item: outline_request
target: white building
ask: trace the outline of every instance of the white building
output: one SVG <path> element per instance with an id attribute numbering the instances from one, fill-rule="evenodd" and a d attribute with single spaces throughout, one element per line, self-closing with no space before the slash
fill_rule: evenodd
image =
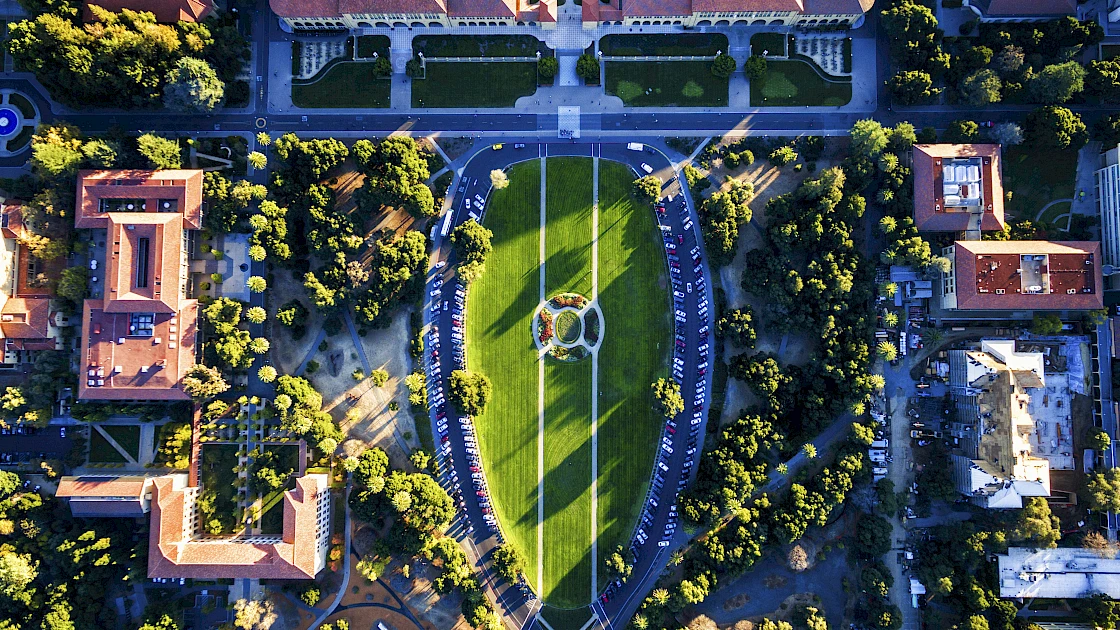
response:
<path id="1" fill-rule="evenodd" d="M 1000 596 L 1004 598 L 1037 598 L 1056 599 L 1085 598 L 1097 593 L 1102 593 L 1113 599 L 1120 598 L 1120 559 L 1102 558 L 1092 551 L 1080 548 L 1033 549 L 1020 547 L 1010 547 L 1007 554 L 998 556 Z"/>
<path id="2" fill-rule="evenodd" d="M 1100 155 L 1099 169 L 1095 171 L 1096 190 L 1101 220 L 1101 228 L 1103 263 L 1115 267 L 1120 267 L 1120 147 L 1114 147 Z"/>

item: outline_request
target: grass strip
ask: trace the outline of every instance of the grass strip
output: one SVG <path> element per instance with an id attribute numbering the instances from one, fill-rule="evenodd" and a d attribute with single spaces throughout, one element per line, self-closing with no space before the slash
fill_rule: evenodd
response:
<path id="1" fill-rule="evenodd" d="M 438 62 L 426 64 L 426 77 L 412 80 L 412 103 L 414 107 L 435 108 L 479 108 L 512 107 L 520 97 L 535 94 L 537 87 L 537 71 L 535 62 L 490 63 L 486 62 Z"/>
<path id="2" fill-rule="evenodd" d="M 591 272 L 592 211 L 593 195 L 591 181 L 593 170 L 591 158 L 566 157 L 548 158 L 547 172 L 546 227 L 546 264 L 545 269 L 546 297 L 562 292 L 574 292 L 590 297 L 592 285 Z"/>

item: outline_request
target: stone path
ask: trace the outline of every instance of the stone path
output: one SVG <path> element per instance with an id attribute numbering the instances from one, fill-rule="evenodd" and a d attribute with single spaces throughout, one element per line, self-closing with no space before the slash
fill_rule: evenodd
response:
<path id="1" fill-rule="evenodd" d="M 368 378 L 371 372 L 371 367 L 366 354 L 364 346 L 361 341 L 349 309 L 344 310 L 344 318 L 354 346 L 358 354 L 365 373 Z M 406 448 L 406 452 L 409 450 Z"/>
<path id="2" fill-rule="evenodd" d="M 326 331 L 321 325 L 314 341 L 310 346 L 306 355 L 294 372 L 293 375 L 298 376 L 302 376 L 306 370 L 308 364 L 318 351 L 318 347 L 326 337 Z"/>
<path id="3" fill-rule="evenodd" d="M 599 312 L 600 334 L 591 353 L 592 365 L 591 444 L 591 585 L 591 600 L 594 601 L 597 596 L 597 474 L 598 469 L 597 434 L 599 419 L 597 403 L 599 389 L 598 384 L 599 365 L 598 352 L 601 344 L 603 316 Z M 593 188 L 591 270 L 592 288 L 591 302 L 595 305 L 598 295 L 598 256 L 599 216 L 598 191 L 599 157 L 593 157 Z M 594 310 L 599 311 L 596 305 Z"/>
<path id="4" fill-rule="evenodd" d="M 545 407 L 544 392 L 544 360 L 542 355 L 538 361 L 538 458 L 537 553 L 537 587 L 540 593 L 544 593 L 543 576 L 543 555 L 544 551 L 543 524 L 545 516 L 544 493 L 544 436 L 545 420 L 544 411 Z M 547 145 L 543 145 L 545 154 L 541 156 L 540 181 L 539 281 L 539 298 L 542 306 L 546 301 L 545 272 L 546 250 L 545 234 L 546 218 L 546 181 Z"/>

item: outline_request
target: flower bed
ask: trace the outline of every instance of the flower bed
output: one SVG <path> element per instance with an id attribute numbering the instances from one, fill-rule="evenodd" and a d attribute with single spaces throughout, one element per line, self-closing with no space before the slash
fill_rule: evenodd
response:
<path id="1" fill-rule="evenodd" d="M 556 308 L 574 307 L 581 310 L 587 303 L 587 299 L 581 295 L 568 293 L 553 296 L 549 301 L 550 305 Z"/>
<path id="2" fill-rule="evenodd" d="M 585 339 L 588 343 L 593 345 L 598 342 L 600 333 L 600 322 L 598 312 L 592 309 L 587 312 L 584 316 L 584 322 L 586 329 L 584 335 Z"/>
<path id="3" fill-rule="evenodd" d="M 545 344 L 549 342 L 553 336 L 554 332 L 553 325 L 553 318 L 551 312 L 546 309 L 542 309 L 538 316 L 538 321 L 537 332 L 540 343 Z"/>

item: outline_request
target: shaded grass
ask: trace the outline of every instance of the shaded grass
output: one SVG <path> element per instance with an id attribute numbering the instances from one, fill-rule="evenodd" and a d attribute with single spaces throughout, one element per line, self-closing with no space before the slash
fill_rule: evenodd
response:
<path id="1" fill-rule="evenodd" d="M 94 463 L 124 463 L 128 460 L 118 452 L 98 431 L 92 428 L 90 432 L 89 455 L 89 462 Z"/>
<path id="2" fill-rule="evenodd" d="M 306 108 L 386 108 L 390 106 L 391 82 L 389 78 L 378 78 L 373 75 L 374 62 L 365 62 L 343 61 L 334 64 L 316 79 L 309 83 L 292 83 L 292 101 L 295 106 Z"/>
<path id="3" fill-rule="evenodd" d="M 623 164 L 601 160 L 599 178 L 599 302 L 604 314 L 603 340 L 599 355 L 598 516 L 599 558 L 607 556 L 617 544 L 625 546 L 640 511 L 663 419 L 654 410 L 650 384 L 665 373 L 671 342 L 665 259 L 652 211 L 646 205 L 635 202 L 630 195 L 634 173 Z"/>
<path id="4" fill-rule="evenodd" d="M 484 62 L 440 63 L 426 63 L 426 78 L 412 80 L 412 103 L 414 107 L 445 108 L 512 107 L 520 97 L 535 94 L 537 87 L 536 63 L 488 63 Z"/>
<path id="5" fill-rule="evenodd" d="M 560 157 L 547 159 L 546 234 L 546 260 L 545 269 L 546 297 L 562 292 L 575 292 L 589 297 L 592 288 L 591 267 L 592 215 L 593 192 L 591 182 L 593 167 L 591 158 Z"/>
<path id="6" fill-rule="evenodd" d="M 541 611 L 541 616 L 556 630 L 577 630 L 582 629 L 592 615 L 590 608 L 586 607 L 571 609 L 567 609 L 555 608 L 551 606 L 545 606 Z"/>
<path id="7" fill-rule="evenodd" d="M 229 533 L 238 523 L 236 475 L 234 469 L 238 464 L 239 445 L 234 444 L 203 444 L 201 448 L 201 463 L 199 467 L 200 486 L 204 492 L 211 491 L 215 493 L 214 516 L 223 523 L 223 533 Z M 205 515 L 199 518 L 206 519 Z"/>
<path id="8" fill-rule="evenodd" d="M 836 82 L 825 81 L 808 61 L 801 60 L 767 60 L 767 74 L 760 80 L 751 82 L 750 97 L 751 105 L 758 107 L 799 106 L 839 106 L 849 103 L 852 97 L 852 85 L 850 81 Z"/>
<path id="9" fill-rule="evenodd" d="M 601 38 L 598 45 L 605 56 L 714 56 L 719 51 L 728 52 L 729 46 L 726 35 L 719 33 L 674 33 L 670 34 L 610 34 Z"/>
<path id="10" fill-rule="evenodd" d="M 565 311 L 556 317 L 556 335 L 563 343 L 573 343 L 580 337 L 582 326 L 578 315 L 570 311 Z"/>
<path id="11" fill-rule="evenodd" d="M 1012 199 L 1005 204 L 1007 213 L 1016 218 L 1034 221 L 1043 207 L 1054 199 L 1073 198 L 1078 151 L 1072 150 L 1042 149 L 1021 145 L 1008 148 L 1003 152 L 1003 189 L 1012 191 Z"/>
<path id="12" fill-rule="evenodd" d="M 606 82 L 606 93 L 621 98 L 625 106 L 644 107 L 680 106 L 687 107 L 723 107 L 728 105 L 728 79 L 714 77 L 710 71 L 711 62 L 605 62 Z"/>
<path id="13" fill-rule="evenodd" d="M 487 271 L 469 290 L 467 328 L 469 370 L 486 373 L 493 386 L 493 397 L 486 413 L 475 419 L 480 447 L 494 508 L 508 541 L 525 553 L 526 577 L 532 584 L 536 582 L 537 548 L 537 462 L 538 400 L 536 351 L 532 340 L 531 321 L 539 300 L 540 161 L 532 161 L 514 166 L 507 172 L 511 184 L 507 188 L 493 191 L 483 224 L 493 232 L 493 250 L 487 261 Z"/>
<path id="14" fill-rule="evenodd" d="M 141 428 L 135 425 L 102 425 L 102 427 L 109 436 L 114 440 L 134 459 L 139 459 L 140 436 Z"/>
<path id="15" fill-rule="evenodd" d="M 770 56 L 784 56 L 786 53 L 787 37 L 785 33 L 771 32 L 760 32 L 751 36 L 750 41 L 751 55 L 762 55 L 765 50 Z"/>
<path id="16" fill-rule="evenodd" d="M 1062 230 L 1067 230 L 1069 221 L 1068 217 L 1062 220 L 1059 225 L 1058 218 L 1063 215 L 1071 212 L 1072 202 L 1058 202 L 1046 209 L 1041 215 L 1040 222 Z"/>
<path id="17" fill-rule="evenodd" d="M 544 582 L 542 599 L 552 605 L 565 608 L 586 604 L 591 600 L 591 563 L 590 546 L 592 527 L 590 519 L 591 443 L 592 362 L 565 363 L 548 360 L 545 366 L 545 476 L 544 489 L 545 519 L 543 527 L 544 541 Z"/>
<path id="18" fill-rule="evenodd" d="M 528 35 L 424 35 L 413 38 L 413 48 L 414 54 L 421 52 L 427 57 L 532 57 L 539 51 L 544 55 L 551 53 L 546 45 L 535 37 Z"/>
<path id="19" fill-rule="evenodd" d="M 381 57 L 389 57 L 390 41 L 389 36 L 383 35 L 361 35 L 357 37 L 356 54 L 359 58 L 371 58 L 375 52 Z"/>

